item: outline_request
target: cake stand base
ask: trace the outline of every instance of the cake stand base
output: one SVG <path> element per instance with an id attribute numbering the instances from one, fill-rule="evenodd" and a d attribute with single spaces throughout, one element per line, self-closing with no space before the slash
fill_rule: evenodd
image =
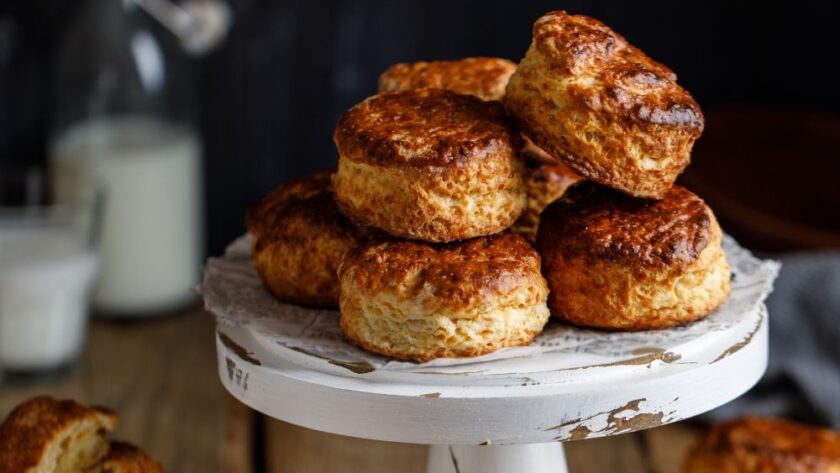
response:
<path id="1" fill-rule="evenodd" d="M 430 447 L 426 473 L 517 473 L 526 471 L 530 473 L 568 473 L 563 446 L 560 442 L 508 445 L 487 445 L 483 446 L 461 445 L 434 445 Z"/>

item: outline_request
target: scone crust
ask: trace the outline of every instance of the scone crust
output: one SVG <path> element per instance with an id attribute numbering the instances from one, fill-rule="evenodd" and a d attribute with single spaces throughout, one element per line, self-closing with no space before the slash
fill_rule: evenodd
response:
<path id="1" fill-rule="evenodd" d="M 819 473 L 834 473 L 840 471 L 840 434 L 827 429 L 809 426 L 781 419 L 763 418 L 745 418 L 717 424 L 708 431 L 688 455 L 683 469 L 684 473 L 780 473 L 804 471 Z"/>
<path id="2" fill-rule="evenodd" d="M 450 90 L 457 93 L 475 96 L 483 100 L 499 100 L 504 96 L 506 84 L 516 68 L 516 64 L 506 59 L 487 57 L 473 57 L 458 60 L 403 63 L 394 65 L 380 75 L 378 85 L 379 92 L 385 92 L 430 87 Z"/>
<path id="3" fill-rule="evenodd" d="M 336 271 L 343 254 L 355 245 L 369 233 L 350 222 L 339 210 L 329 186 L 329 181 L 323 179 L 324 173 L 319 173 L 304 179 L 280 187 L 255 206 L 257 210 L 248 214 L 261 217 L 252 219 L 251 231 L 253 236 L 252 258 L 256 269 L 267 288 L 282 301 L 315 308 L 333 308 L 338 306 L 339 289 Z M 322 186 L 316 191 L 314 181 Z"/>
<path id="4" fill-rule="evenodd" d="M 247 209 L 245 220 L 246 229 L 253 235 L 258 235 L 274 226 L 274 219 L 280 209 L 288 203 L 326 192 L 331 191 L 331 177 L 336 169 L 329 169 L 308 175 L 278 187 L 265 197 Z"/>
<path id="5" fill-rule="evenodd" d="M 582 182 L 569 189 L 564 196 L 547 207 L 542 215 L 537 236 L 537 247 L 543 259 L 543 272 L 551 290 L 549 305 L 553 315 L 576 325 L 619 330 L 639 330 L 668 328 L 702 318 L 723 303 L 729 295 L 730 270 L 721 247 L 722 232 L 712 212 L 699 197 L 679 186 L 672 187 L 660 201 L 636 199 L 591 182 Z"/>
<path id="6" fill-rule="evenodd" d="M 509 121 L 501 105 L 440 89 L 414 89 L 405 91 L 384 93 L 370 98 L 352 108 L 339 120 L 334 136 L 340 157 L 338 170 L 333 179 L 336 198 L 343 212 L 355 221 L 379 228 L 395 236 L 429 241 L 444 242 L 497 233 L 510 226 L 525 208 L 524 164 L 520 155 L 521 137 Z"/>
<path id="7" fill-rule="evenodd" d="M 362 245 L 347 253 L 339 269 L 341 284 L 341 326 L 344 334 L 352 342 L 374 352 L 406 360 L 425 361 L 436 358 L 477 356 L 503 347 L 527 344 L 541 331 L 548 318 L 546 283 L 540 273 L 540 257 L 522 236 L 510 232 L 456 243 L 436 244 L 401 240 L 383 240 Z"/>
<path id="8" fill-rule="evenodd" d="M 82 406 L 71 400 L 58 400 L 45 396 L 40 396 L 27 401 L 13 409 L 0 426 L 0 472 L 26 472 L 38 465 L 48 449 L 60 436 L 77 423 L 90 422 L 98 426 L 104 431 L 113 431 L 118 423 L 118 417 L 113 411 L 99 407 L 88 407 Z"/>
<path id="9" fill-rule="evenodd" d="M 568 187 L 582 179 L 562 163 L 557 161 L 547 164 L 530 163 L 526 161 L 527 207 L 517 220 L 512 228 L 516 232 L 521 234 L 531 242 L 535 242 L 540 215 L 545 208 L 552 202 L 562 197 Z"/>
<path id="10" fill-rule="evenodd" d="M 555 11 L 542 16 L 534 25 L 532 44 L 508 84 L 504 101 L 508 110 L 529 138 L 552 155 L 563 160 L 578 174 L 638 197 L 661 198 L 682 170 L 689 164 L 691 147 L 703 131 L 704 119 L 699 106 L 687 91 L 676 83 L 676 75 L 665 66 L 651 59 L 601 22 L 592 18 Z"/>
<path id="11" fill-rule="evenodd" d="M 123 473 L 163 473 L 163 468 L 157 461 L 135 446 L 125 442 L 115 441 L 111 443 L 109 454 L 102 463 L 102 472 Z"/>

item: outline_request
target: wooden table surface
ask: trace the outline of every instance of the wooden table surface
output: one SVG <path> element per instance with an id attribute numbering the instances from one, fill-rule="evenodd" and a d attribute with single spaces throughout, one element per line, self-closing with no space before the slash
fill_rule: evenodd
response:
<path id="1" fill-rule="evenodd" d="M 370 441 L 316 432 L 255 414 L 225 393 L 217 378 L 212 317 L 198 307 L 182 313 L 155 320 L 124 323 L 97 320 L 92 324 L 87 352 L 77 367 L 63 377 L 33 383 L 0 385 L 0 416 L 4 416 L 14 405 L 32 396 L 44 394 L 112 407 L 122 419 L 116 436 L 141 446 L 161 461 L 169 473 L 229 473 L 268 472 L 275 473 L 366 472 L 424 472 L 427 447 L 423 446 Z M 696 435 L 696 429 L 683 423 L 644 432 L 569 443 L 566 448 L 570 471 L 574 473 L 619 472 L 678 473 L 682 456 Z"/>

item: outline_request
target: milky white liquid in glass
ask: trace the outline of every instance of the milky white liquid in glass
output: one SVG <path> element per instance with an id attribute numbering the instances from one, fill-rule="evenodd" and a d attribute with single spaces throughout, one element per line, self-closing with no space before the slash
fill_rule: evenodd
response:
<path id="1" fill-rule="evenodd" d="M 105 187 L 106 201 L 101 246 L 102 261 L 100 274 L 94 294 L 94 304 L 96 308 L 112 315 L 136 315 L 162 311 L 179 306 L 193 298 L 193 289 L 198 281 L 201 255 L 200 152 L 197 136 L 186 128 L 171 125 L 150 117 L 131 116 L 91 120 L 70 128 L 52 143 L 50 153 L 53 182 L 59 195 L 71 195 L 77 190 L 91 187 L 90 181 L 98 180 Z"/>
<path id="2" fill-rule="evenodd" d="M 96 273 L 97 257 L 94 251 L 85 247 L 85 242 L 76 234 L 54 228 L 14 228 L 0 227 L 0 369 L 30 371 L 58 367 L 76 358 L 82 349 L 87 327 L 89 293 Z"/>

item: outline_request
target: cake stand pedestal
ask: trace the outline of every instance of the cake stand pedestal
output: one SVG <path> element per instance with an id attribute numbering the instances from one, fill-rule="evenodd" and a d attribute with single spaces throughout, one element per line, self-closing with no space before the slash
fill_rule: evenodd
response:
<path id="1" fill-rule="evenodd" d="M 640 346 L 632 356 L 558 369 L 561 354 L 548 354 L 446 367 L 376 369 L 365 363 L 346 362 L 273 343 L 270 337 L 246 325 L 217 325 L 217 350 L 220 379 L 228 391 L 246 405 L 269 416 L 312 429 L 360 438 L 432 445 L 427 468 L 428 473 L 460 473 L 567 472 L 562 443 L 653 428 L 703 413 L 738 397 L 758 381 L 767 367 L 768 343 L 766 308 L 762 305 L 742 315 L 739 324 L 666 347 Z M 594 331 L 592 337 L 604 336 Z"/>

